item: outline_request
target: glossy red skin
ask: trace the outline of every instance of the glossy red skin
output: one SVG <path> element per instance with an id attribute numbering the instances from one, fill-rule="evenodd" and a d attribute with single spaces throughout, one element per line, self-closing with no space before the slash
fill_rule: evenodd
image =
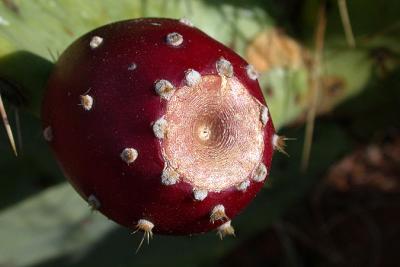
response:
<path id="1" fill-rule="evenodd" d="M 154 135 L 151 124 L 165 113 L 166 102 L 155 93 L 154 82 L 158 79 L 167 79 L 177 87 L 183 85 L 184 71 L 190 68 L 197 70 L 203 75 L 216 74 L 215 63 L 222 56 L 233 64 L 235 75 L 257 100 L 265 104 L 258 82 L 248 78 L 245 67 L 248 63 L 231 50 L 199 30 L 185 25 L 176 20 L 164 19 L 140 19 L 120 22 L 104 26 L 85 35 L 73 43 L 61 56 L 50 78 L 42 110 L 43 127 L 52 126 L 54 139 L 50 144 L 69 181 L 85 200 L 92 194 L 101 202 L 100 211 L 109 218 L 129 228 L 134 229 L 139 219 L 146 219 L 155 224 L 153 232 L 157 233 L 178 235 L 205 232 L 217 227 L 222 221 L 210 223 L 210 212 L 216 204 L 223 204 L 228 217 L 233 218 L 251 201 L 262 187 L 264 183 L 252 181 L 246 192 L 238 191 L 233 187 L 218 193 L 210 192 L 204 201 L 194 201 L 191 185 L 183 181 L 171 186 L 162 185 L 160 177 L 164 166 L 164 161 L 161 155 L 160 142 Z M 271 140 L 275 132 L 270 118 L 265 131 L 265 145 L 263 160 L 269 171 L 273 152 Z M 118 157 L 125 147 L 132 147 L 138 150 L 139 156 L 135 162 L 129 166 Z M 184 43 L 178 48 L 167 45 L 165 41 L 166 34 L 176 31 L 183 35 Z M 95 101 L 92 110 L 86 112 L 79 104 L 79 97 L 88 91 Z M 95 34 L 105 39 L 98 48 L 92 50 L 88 44 Z M 129 65 L 133 62 L 137 64 L 136 70 L 128 70 Z"/>

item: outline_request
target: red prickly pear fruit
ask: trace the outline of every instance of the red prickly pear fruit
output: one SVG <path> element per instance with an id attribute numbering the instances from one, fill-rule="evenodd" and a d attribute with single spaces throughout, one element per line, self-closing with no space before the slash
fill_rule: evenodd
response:
<path id="1" fill-rule="evenodd" d="M 148 238 L 154 233 L 178 235 L 206 232 L 216 228 L 219 232 L 220 237 L 234 233 L 230 220 L 240 212 L 255 196 L 262 187 L 270 169 L 276 135 L 268 110 L 257 80 L 257 73 L 252 66 L 230 49 L 213 39 L 184 20 L 150 18 L 124 21 L 107 25 L 94 30 L 77 39 L 60 57 L 49 80 L 42 111 L 44 134 L 68 179 L 81 196 L 88 201 L 91 206 L 116 222 L 129 228 L 143 230 Z"/>

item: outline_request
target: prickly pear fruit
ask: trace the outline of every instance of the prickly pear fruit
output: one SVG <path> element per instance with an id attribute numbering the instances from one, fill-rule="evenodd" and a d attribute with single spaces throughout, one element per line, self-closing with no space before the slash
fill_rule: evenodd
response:
<path id="1" fill-rule="evenodd" d="M 234 233 L 230 220 L 250 202 L 262 187 L 270 169 L 274 146 L 277 142 L 274 128 L 253 67 L 230 49 L 205 34 L 186 20 L 159 19 L 154 18 L 123 21 L 107 25 L 89 32 L 74 42 L 60 57 L 49 80 L 42 111 L 44 136 L 51 146 L 65 174 L 73 186 L 92 207 L 118 223 L 130 228 L 144 230 L 148 238 L 154 233 L 179 235 L 205 232 L 217 228 L 220 237 Z"/>

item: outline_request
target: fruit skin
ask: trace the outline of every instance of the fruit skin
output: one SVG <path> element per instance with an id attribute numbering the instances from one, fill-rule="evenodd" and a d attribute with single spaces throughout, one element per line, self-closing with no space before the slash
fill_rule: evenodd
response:
<path id="1" fill-rule="evenodd" d="M 247 89 L 252 96 L 265 106 L 265 102 L 257 81 L 249 78 L 246 69 L 248 63 L 231 50 L 199 30 L 175 20 L 151 18 L 123 21 L 104 26 L 84 35 L 72 44 L 60 57 L 49 80 L 42 109 L 43 130 L 51 127 L 53 137 L 50 144 L 67 178 L 85 200 L 94 195 L 100 204 L 98 210 L 109 218 L 133 230 L 140 219 L 146 219 L 155 225 L 153 233 L 181 235 L 206 232 L 224 223 L 225 219 L 210 223 L 210 212 L 216 205 L 221 204 L 225 207 L 226 215 L 231 219 L 248 204 L 262 187 L 264 183 L 251 181 L 246 191 L 239 191 L 234 186 L 220 192 L 209 192 L 204 200 L 196 202 L 193 198 L 193 189 L 191 185 L 183 181 L 171 186 L 161 184 L 160 179 L 164 166 L 164 161 L 160 147 L 160 140 L 153 135 L 152 124 L 164 114 L 167 102 L 154 92 L 154 82 L 160 79 L 167 79 L 177 88 L 185 85 L 185 71 L 189 69 L 197 70 L 201 75 L 211 74 L 218 75 L 215 65 L 217 60 L 222 57 L 231 62 L 234 69 L 234 75 Z M 264 142 L 263 163 L 270 169 L 273 151 L 272 140 L 275 133 L 271 118 L 264 129 Z M 120 154 L 123 150 L 131 147 L 135 148 L 139 155 L 132 165 L 121 160 Z M 166 44 L 166 35 L 177 32 L 183 36 L 183 43 L 176 47 Z M 80 97 L 89 95 L 94 99 L 90 110 L 80 107 Z M 101 37 L 103 41 L 94 48 L 90 43 L 95 35 Z"/>

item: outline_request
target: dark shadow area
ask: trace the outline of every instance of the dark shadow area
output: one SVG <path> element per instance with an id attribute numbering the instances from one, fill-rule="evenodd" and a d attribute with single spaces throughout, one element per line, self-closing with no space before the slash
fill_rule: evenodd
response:
<path id="1" fill-rule="evenodd" d="M 381 136 L 386 132 L 400 128 L 400 70 L 399 68 L 381 77 L 376 77 L 361 94 L 356 97 L 345 102 L 336 108 L 332 118 L 341 124 L 345 126 L 351 135 L 360 142 L 368 143 Z"/>
<path id="2" fill-rule="evenodd" d="M 38 193 L 42 190 L 59 182 L 63 181 L 63 176 L 59 170 L 57 165 L 42 137 L 41 123 L 38 117 L 44 89 L 49 75 L 53 66 L 48 60 L 26 51 L 17 51 L 0 58 L 0 91 L 6 106 L 10 123 L 13 129 L 19 153 L 19 157 L 15 157 L 9 146 L 7 138 L 2 128 L 0 131 L 0 151 L 2 158 L 0 165 L 0 209 L 3 209 L 34 194 Z"/>
<path id="3" fill-rule="evenodd" d="M 0 210 L 36 194 L 47 188 L 65 180 L 55 160 L 42 136 L 42 132 L 40 120 L 27 111 L 21 110 L 14 108 L 7 108 L 10 123 L 14 129 L 14 132 L 19 153 L 18 157 L 15 157 L 11 149 L 5 132 L 2 125 L 0 125 L 0 152 L 1 156 L 0 167 Z M 19 123 L 19 127 L 17 127 L 16 119 Z"/>
<path id="4" fill-rule="evenodd" d="M 54 64 L 46 59 L 27 51 L 16 51 L 0 58 L 0 78 L 1 92 L 8 101 L 16 106 L 25 108 L 37 115 L 39 114 L 44 89 L 51 71 Z"/>

